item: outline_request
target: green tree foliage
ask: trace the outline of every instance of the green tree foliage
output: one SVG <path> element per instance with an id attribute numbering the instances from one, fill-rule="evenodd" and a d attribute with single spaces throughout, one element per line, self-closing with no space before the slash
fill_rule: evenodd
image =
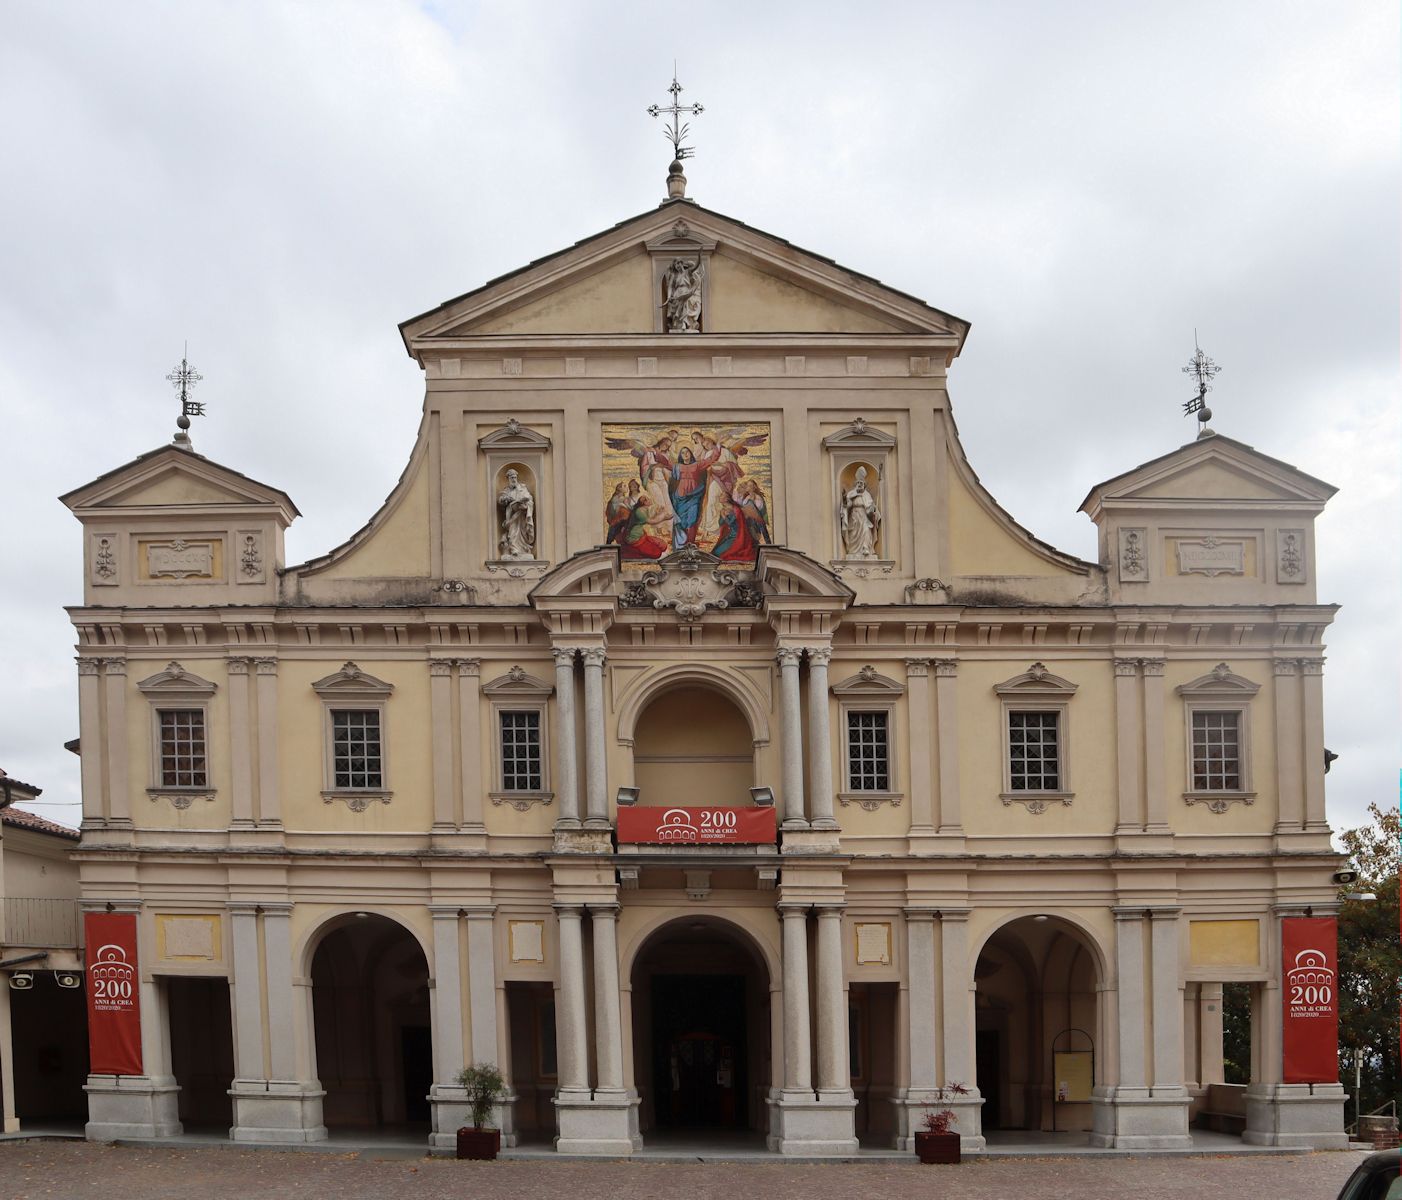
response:
<path id="1" fill-rule="evenodd" d="M 1355 1052 L 1362 1049 L 1362 1111 L 1366 1112 L 1392 1099 L 1402 1103 L 1402 1050 L 1399 1046 L 1399 1013 L 1402 1009 L 1402 940 L 1399 936 L 1399 860 L 1402 850 L 1402 820 L 1397 809 L 1384 810 L 1376 804 L 1369 805 L 1373 823 L 1341 834 L 1341 842 L 1360 873 L 1359 880 L 1340 892 L 1374 892 L 1376 901 L 1342 900 L 1339 914 L 1340 1016 L 1340 1075 L 1352 1091 Z"/>
<path id="2" fill-rule="evenodd" d="M 1223 1081 L 1228 1084 L 1247 1084 L 1251 1082 L 1251 984 L 1238 982 L 1224 984 L 1222 1005 L 1223 1023 Z"/>

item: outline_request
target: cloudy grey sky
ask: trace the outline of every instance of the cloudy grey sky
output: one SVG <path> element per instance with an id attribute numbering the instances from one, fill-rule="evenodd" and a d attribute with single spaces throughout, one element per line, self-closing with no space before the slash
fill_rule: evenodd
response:
<path id="1" fill-rule="evenodd" d="M 1399 680 L 1399 26 L 1394 0 L 896 3 L 544 3 L 5 0 L 0 6 L 0 432 L 5 450 L 0 767 L 45 789 L 43 813 L 77 823 L 78 763 L 60 744 L 78 733 L 71 629 L 60 606 L 81 600 L 79 527 L 54 497 L 169 439 L 175 410 L 165 376 L 188 339 L 210 413 L 194 430 L 199 451 L 292 494 L 305 516 L 288 534 L 289 562 L 321 553 L 360 526 L 397 479 L 415 436 L 423 385 L 396 332 L 397 322 L 658 202 L 669 153 L 645 106 L 664 98 L 675 56 L 688 99 L 703 101 L 689 190 L 701 203 L 827 255 L 974 322 L 950 381 L 956 415 L 972 463 L 1001 502 L 1043 539 L 1093 559 L 1093 525 L 1075 511 L 1088 486 L 1191 439 L 1180 409 L 1194 333 L 1224 368 L 1212 398 L 1216 428 L 1342 487 L 1318 526 L 1320 598 L 1345 605 L 1329 641 L 1327 742 L 1343 755 L 1328 779 L 1334 826 L 1360 823 L 1368 801 L 1396 799 Z"/>

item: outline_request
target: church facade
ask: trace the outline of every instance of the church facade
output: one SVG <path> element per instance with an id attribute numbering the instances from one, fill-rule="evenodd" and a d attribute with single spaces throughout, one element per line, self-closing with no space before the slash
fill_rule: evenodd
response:
<path id="1" fill-rule="evenodd" d="M 418 440 L 398 486 L 361 531 L 321 558 L 286 566 L 282 535 L 298 512 L 287 494 L 195 453 L 183 436 L 63 497 L 83 526 L 85 591 L 76 607 L 84 817 L 77 855 L 86 910 L 135 916 L 140 1006 L 140 1072 L 89 1076 L 89 1137 L 165 1137 L 186 1124 L 227 1122 L 236 1141 L 313 1142 L 332 1129 L 422 1124 L 441 1148 L 468 1116 L 458 1073 L 466 1063 L 497 1063 L 509 1082 L 499 1118 L 506 1144 L 552 1140 L 561 1151 L 627 1155 L 666 1130 L 730 1130 L 789 1154 L 854 1152 L 859 1144 L 908 1147 L 925 1111 L 953 1107 L 966 1149 L 997 1129 L 1086 1130 L 1101 1147 L 1179 1147 L 1222 1079 L 1222 987 L 1250 986 L 1253 1046 L 1243 1136 L 1262 1145 L 1342 1145 L 1339 1084 L 1283 1081 L 1281 920 L 1332 911 L 1336 865 L 1324 812 L 1322 638 L 1336 610 L 1315 598 L 1313 522 L 1333 488 L 1244 444 L 1214 433 L 1091 487 L 1082 509 L 1099 529 L 1098 561 L 1082 561 L 1036 540 L 986 492 L 961 450 L 946 387 L 968 323 L 676 194 L 659 207 L 405 322 L 400 333 L 427 386 Z"/>

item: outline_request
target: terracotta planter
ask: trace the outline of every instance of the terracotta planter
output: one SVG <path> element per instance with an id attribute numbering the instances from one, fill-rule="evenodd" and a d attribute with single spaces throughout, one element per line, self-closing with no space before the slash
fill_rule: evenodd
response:
<path id="1" fill-rule="evenodd" d="M 481 1160 L 494 1160 L 499 1153 L 501 1133 L 499 1129 L 479 1129 L 468 1127 L 462 1127 L 456 1132 L 456 1159 Z"/>
<path id="2" fill-rule="evenodd" d="M 915 1137 L 915 1149 L 920 1162 L 926 1164 L 956 1164 L 961 1162 L 961 1152 L 960 1137 L 957 1133 L 942 1133 L 916 1132 Z"/>

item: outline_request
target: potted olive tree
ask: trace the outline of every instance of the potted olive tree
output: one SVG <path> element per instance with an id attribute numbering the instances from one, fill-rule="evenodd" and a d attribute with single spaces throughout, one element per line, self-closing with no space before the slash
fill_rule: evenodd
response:
<path id="1" fill-rule="evenodd" d="M 914 1134 L 915 1148 L 919 1161 L 925 1164 L 961 1163 L 961 1150 L 960 1135 L 952 1130 L 957 1122 L 955 1112 L 947 1107 L 937 1111 L 927 1111 L 922 1118 L 922 1128 Z M 946 1103 L 954 1097 L 968 1094 L 968 1088 L 960 1082 L 951 1082 L 936 1089 L 934 1099 L 936 1103 Z"/>
<path id="2" fill-rule="evenodd" d="M 493 1110 L 506 1096 L 505 1081 L 499 1069 L 493 1064 L 474 1064 L 463 1068 L 457 1078 L 458 1085 L 466 1090 L 468 1103 L 472 1112 L 472 1126 L 459 1128 L 457 1132 L 456 1157 L 460 1159 L 495 1160 L 500 1149 L 500 1129 L 488 1126 Z"/>

